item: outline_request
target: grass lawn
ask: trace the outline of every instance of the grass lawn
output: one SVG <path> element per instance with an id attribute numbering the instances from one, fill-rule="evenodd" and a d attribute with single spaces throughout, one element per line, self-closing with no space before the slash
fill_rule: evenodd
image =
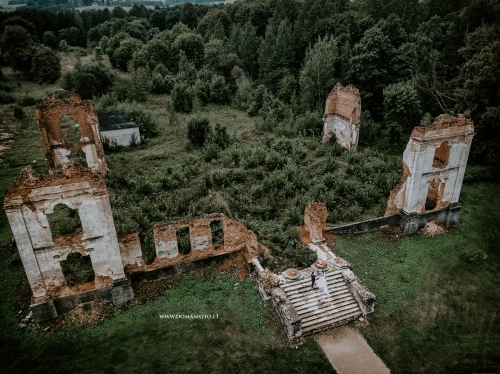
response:
<path id="1" fill-rule="evenodd" d="M 169 290 L 157 301 L 124 309 L 117 306 L 114 316 L 101 324 L 80 329 L 69 329 L 52 334 L 33 327 L 21 333 L 16 327 L 19 318 L 11 306 L 16 296 L 17 283 L 22 276 L 22 268 L 11 269 L 7 260 L 1 263 L 0 286 L 2 327 L 0 365 L 7 373 L 139 373 L 306 373 L 313 367 L 323 373 L 335 373 L 318 345 L 312 339 L 297 349 L 290 348 L 283 344 L 279 325 L 273 310 L 262 301 L 253 280 L 240 281 L 232 276 L 205 275 L 200 277 L 188 276 Z M 161 319 L 158 314 L 218 314 L 218 319 L 191 320 L 185 319 Z"/>
<path id="2" fill-rule="evenodd" d="M 371 346 L 394 373 L 491 373 L 500 371 L 500 321 L 498 312 L 500 303 L 500 230 L 500 198 L 500 183 L 482 183 L 464 186 L 462 190 L 462 210 L 459 225 L 448 233 L 431 238 L 416 236 L 401 239 L 378 233 L 372 233 L 354 237 L 343 237 L 335 242 L 336 253 L 350 261 L 354 271 L 369 289 L 377 295 L 376 311 L 370 318 L 370 325 L 361 331 Z"/>

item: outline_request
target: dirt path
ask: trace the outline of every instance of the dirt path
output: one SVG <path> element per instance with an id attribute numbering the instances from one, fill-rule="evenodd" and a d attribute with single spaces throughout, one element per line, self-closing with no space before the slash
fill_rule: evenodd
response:
<path id="1" fill-rule="evenodd" d="M 346 326 L 342 326 L 318 335 L 315 339 L 321 347 L 335 370 L 340 374 L 387 374 L 391 372 L 373 351 L 361 335 L 353 328 Z"/>

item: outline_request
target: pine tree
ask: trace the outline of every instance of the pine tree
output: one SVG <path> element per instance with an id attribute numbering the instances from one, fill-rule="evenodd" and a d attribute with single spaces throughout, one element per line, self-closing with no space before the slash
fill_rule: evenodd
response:
<path id="1" fill-rule="evenodd" d="M 291 23 L 287 20 L 282 20 L 278 27 L 273 23 L 269 24 L 266 29 L 266 34 L 265 38 L 261 44 L 259 51 L 259 58 L 260 76 L 266 83 L 269 88 L 274 91 L 280 79 L 285 75 L 289 73 L 289 69 L 294 61 L 294 49 Z"/>
<path id="2" fill-rule="evenodd" d="M 327 37 L 318 40 L 314 47 L 308 49 L 300 75 L 299 84 L 300 82 L 301 96 L 302 104 L 307 108 L 321 110 L 327 95 L 334 86 L 337 80 L 335 66 L 338 59 L 338 50 L 336 40 L 332 37 Z"/>
<path id="3" fill-rule="evenodd" d="M 242 62 L 244 70 L 248 72 L 252 76 L 256 75 L 257 65 L 256 60 L 257 60 L 259 44 L 259 40 L 256 34 L 256 30 L 251 23 L 252 22 L 247 22 L 241 30 L 240 38 L 239 40 L 237 52 L 239 57 Z"/>

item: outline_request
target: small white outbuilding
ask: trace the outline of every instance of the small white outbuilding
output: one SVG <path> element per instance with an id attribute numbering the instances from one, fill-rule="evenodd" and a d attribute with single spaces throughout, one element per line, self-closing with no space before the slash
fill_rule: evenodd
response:
<path id="1" fill-rule="evenodd" d="M 140 136 L 139 125 L 120 114 L 115 112 L 110 112 L 108 113 L 99 113 L 98 116 L 101 140 L 105 144 L 107 144 L 112 147 L 115 146 L 128 146 L 132 144 L 140 144 Z"/>

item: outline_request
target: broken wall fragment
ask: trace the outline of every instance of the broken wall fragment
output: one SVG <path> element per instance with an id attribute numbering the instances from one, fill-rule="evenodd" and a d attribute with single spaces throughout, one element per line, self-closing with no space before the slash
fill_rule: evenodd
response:
<path id="1" fill-rule="evenodd" d="M 99 136 L 99 125 L 92 101 L 82 101 L 78 95 L 63 90 L 59 90 L 48 96 L 43 104 L 36 106 L 36 115 L 49 166 L 49 175 L 36 175 L 29 167 L 23 170 L 12 186 L 5 193 L 4 206 L 33 294 L 32 302 L 37 320 L 46 316 L 57 317 L 55 305 L 48 301 L 70 296 L 80 295 L 100 289 L 109 288 L 112 302 L 118 303 L 126 301 L 134 297 L 125 275 L 120 248 L 114 224 L 108 192 L 103 177 L 107 170 L 102 147 Z M 73 252 L 90 259 L 95 276 L 93 280 L 82 285 L 69 286 L 65 278 L 61 264 Z M 47 218 L 60 203 L 78 213 L 82 229 L 66 235 L 54 235 Z M 60 121 L 68 113 L 78 124 L 73 131 L 79 131 L 81 136 L 78 145 L 73 144 L 64 139 Z M 74 150 L 75 146 L 79 146 L 86 155 L 87 167 L 73 163 L 69 157 Z M 96 294 L 96 298 L 102 297 Z"/>
<path id="2" fill-rule="evenodd" d="M 406 214 L 419 213 L 445 208 L 451 204 L 458 203 L 466 166 L 474 131 L 473 122 L 462 115 L 455 117 L 448 114 L 443 114 L 436 118 L 432 124 L 426 127 L 417 127 L 413 129 L 409 142 L 403 154 L 403 162 L 404 174 L 398 186 L 391 191 L 386 212 L 386 215 L 396 214 L 403 210 Z"/>
<path id="3" fill-rule="evenodd" d="M 322 142 L 328 141 L 335 135 L 337 143 L 346 150 L 356 151 L 359 137 L 359 133 L 361 110 L 361 101 L 358 89 L 352 86 L 348 86 L 344 87 L 338 83 L 330 93 L 326 101 L 325 110 L 323 118 L 324 128 L 324 132 Z"/>

